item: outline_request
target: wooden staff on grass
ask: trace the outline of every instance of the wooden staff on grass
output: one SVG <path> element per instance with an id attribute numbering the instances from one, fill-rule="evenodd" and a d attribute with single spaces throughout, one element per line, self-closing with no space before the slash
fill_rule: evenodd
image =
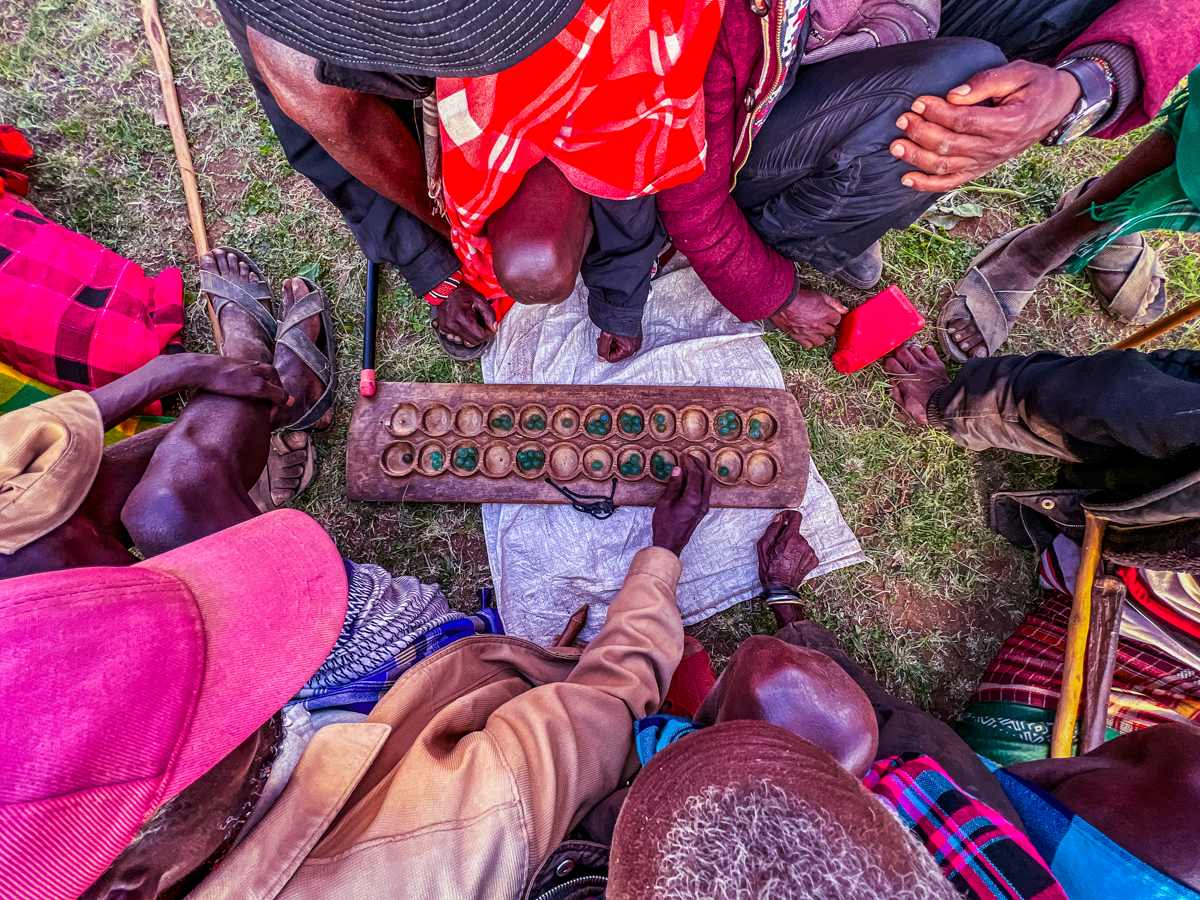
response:
<path id="1" fill-rule="evenodd" d="M 209 247 L 195 172 L 181 113 L 165 32 L 159 14 L 156 0 L 141 0 L 143 22 L 158 72 L 165 111 L 185 193 L 190 224 L 198 260 L 208 252 Z M 220 333 L 213 309 L 209 304 L 208 312 L 214 335 L 220 350 Z"/>
<path id="2" fill-rule="evenodd" d="M 1195 302 L 1156 322 L 1152 323 L 1112 346 L 1110 349 L 1119 350 L 1133 349 L 1155 339 L 1200 315 L 1200 300 Z"/>

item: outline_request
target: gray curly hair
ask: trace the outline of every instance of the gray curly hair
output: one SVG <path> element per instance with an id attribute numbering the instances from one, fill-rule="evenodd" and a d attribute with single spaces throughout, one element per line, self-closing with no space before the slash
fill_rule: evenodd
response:
<path id="1" fill-rule="evenodd" d="M 880 866 L 854 837 L 825 810 L 819 809 L 764 780 L 754 786 L 708 788 L 703 794 L 691 797 L 660 844 L 659 876 L 654 891 L 655 900 L 797 900 L 958 900 L 958 896 L 925 849 L 908 834 L 911 868 L 903 877 Z M 879 814 L 892 815 L 880 804 Z"/>

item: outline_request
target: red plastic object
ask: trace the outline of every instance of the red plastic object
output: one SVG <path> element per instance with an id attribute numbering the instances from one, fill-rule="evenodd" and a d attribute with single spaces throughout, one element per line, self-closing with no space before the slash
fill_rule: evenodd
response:
<path id="1" fill-rule="evenodd" d="M 0 124 L 0 167 L 19 171 L 33 159 L 33 150 L 21 133 L 13 126 Z"/>
<path id="2" fill-rule="evenodd" d="M 27 196 L 29 191 L 29 180 L 27 176 L 4 168 L 0 168 L 0 196 L 2 196 L 4 189 L 10 190 L 16 194 L 23 196 Z"/>
<path id="3" fill-rule="evenodd" d="M 831 359 L 837 372 L 846 374 L 860 370 L 895 349 L 925 326 L 925 319 L 897 286 L 892 285 L 848 313 L 840 324 L 838 348 Z"/>

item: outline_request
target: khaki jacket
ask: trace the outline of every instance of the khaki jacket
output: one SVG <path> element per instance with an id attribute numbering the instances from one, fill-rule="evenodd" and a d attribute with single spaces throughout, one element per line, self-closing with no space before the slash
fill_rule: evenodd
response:
<path id="1" fill-rule="evenodd" d="M 415 900 L 454 898 L 518 898 L 542 861 L 584 815 L 637 769 L 631 723 L 658 709 L 682 653 L 683 631 L 674 597 L 681 565 L 674 553 L 649 547 L 638 553 L 597 637 L 584 650 L 548 649 L 507 636 L 483 636 L 457 641 L 404 674 L 363 724 L 329 725 L 314 736 L 275 806 L 218 870 L 190 896 L 196 900 L 219 898 L 309 900 L 394 897 Z"/>

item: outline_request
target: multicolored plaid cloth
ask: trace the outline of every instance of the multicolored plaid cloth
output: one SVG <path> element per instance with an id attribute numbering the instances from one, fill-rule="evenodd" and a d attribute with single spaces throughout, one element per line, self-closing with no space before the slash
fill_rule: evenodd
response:
<path id="1" fill-rule="evenodd" d="M 411 576 L 394 577 L 379 566 L 357 564 L 345 559 L 348 585 L 348 609 L 342 632 L 324 663 L 291 702 L 311 711 L 336 707 L 368 714 L 401 675 L 422 660 L 458 639 L 478 634 L 504 634 L 497 611 L 486 607 L 477 615 L 465 616 L 451 611 L 437 584 L 423 584 Z"/>
<path id="2" fill-rule="evenodd" d="M 135 370 L 170 347 L 182 349 L 181 335 L 184 318 L 180 270 L 169 267 L 156 278 L 148 278 L 140 267 L 83 236 L 55 224 L 9 196 L 0 198 L 0 360 L 43 383 L 63 389 L 95 389 Z"/>
<path id="3" fill-rule="evenodd" d="M 1031 842 L 1020 830 L 987 805 L 966 794 L 932 758 L 916 754 L 906 754 L 876 762 L 864 780 L 864 785 L 886 804 L 926 847 L 956 890 L 967 897 L 982 900 L 1066 900 L 1067 895 Z"/>
<path id="4" fill-rule="evenodd" d="M 48 386 L 0 362 L 0 415 L 23 408 L 63 392 Z M 172 418 L 152 415 L 132 416 L 105 433 L 105 444 L 110 445 L 128 436 L 174 421 Z"/>
<path id="5" fill-rule="evenodd" d="M 576 187 L 593 196 L 617 200 L 632 199 L 692 180 L 703 172 L 705 148 L 702 83 L 721 23 L 721 0 L 651 0 L 638 4 L 585 0 L 579 12 L 555 39 L 515 66 L 494 75 L 466 79 L 438 78 L 437 109 L 441 127 L 443 185 L 454 247 L 464 265 L 464 279 L 490 300 L 506 300 L 502 313 L 511 305 L 495 278 L 490 244 L 483 232 L 487 218 L 513 196 L 527 170 L 549 157 Z"/>

